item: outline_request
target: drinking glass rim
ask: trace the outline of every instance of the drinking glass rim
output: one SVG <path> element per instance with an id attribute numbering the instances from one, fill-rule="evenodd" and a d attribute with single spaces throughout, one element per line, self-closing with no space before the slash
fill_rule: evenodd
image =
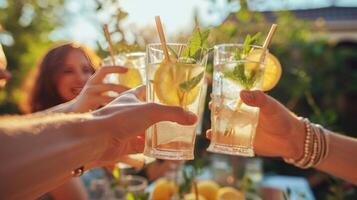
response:
<path id="1" fill-rule="evenodd" d="M 144 61 L 146 58 L 146 53 L 142 51 L 139 51 L 135 52 L 121 53 L 114 55 L 114 59 L 120 59 L 121 56 L 128 57 L 139 57 L 137 58 L 143 57 Z M 103 57 L 102 62 L 108 60 L 112 59 L 111 58 L 111 56 L 108 56 L 104 58 Z M 145 65 L 142 67 L 134 67 L 137 69 L 145 69 Z M 132 68 L 131 66 L 130 68 Z"/>
<path id="2" fill-rule="evenodd" d="M 214 45 L 214 50 L 217 50 L 222 47 L 244 47 L 244 44 L 242 43 L 224 43 L 220 44 Z M 254 47 L 260 49 L 264 48 L 263 47 L 259 45 L 249 45 L 250 47 Z"/>
<path id="3" fill-rule="evenodd" d="M 187 43 L 172 42 L 170 42 L 165 44 L 168 46 L 187 46 Z M 158 42 L 154 43 L 151 43 L 147 44 L 147 48 L 150 46 L 160 46 L 161 48 L 162 44 Z"/>
<path id="4" fill-rule="evenodd" d="M 162 44 L 160 43 L 149 43 L 146 47 L 146 52 L 148 53 L 150 51 L 156 52 L 160 52 L 164 51 L 162 49 Z M 178 46 L 186 47 L 189 45 L 186 43 L 166 43 L 167 46 Z M 208 53 L 206 54 L 199 59 L 200 61 L 204 61 L 203 64 L 200 65 L 205 66 L 207 65 L 208 55 L 209 55 Z M 155 47 L 160 47 L 158 48 L 153 48 Z M 199 63 L 201 62 L 195 61 Z"/>
<path id="5" fill-rule="evenodd" d="M 135 190 L 145 189 L 146 188 L 148 184 L 148 180 L 145 178 L 141 176 L 135 175 L 127 175 L 122 177 L 122 181 L 127 184 L 131 181 L 137 181 L 140 183 L 136 185 L 128 185 L 128 189 Z"/>
<path id="6" fill-rule="evenodd" d="M 145 58 L 146 54 L 144 51 L 138 51 L 136 52 L 120 53 L 119 53 L 113 56 L 116 58 L 120 56 L 127 56 L 125 57 L 132 56 L 138 56 L 136 57 L 144 56 Z M 104 58 L 102 59 L 104 60 L 111 59 L 111 56 L 110 55 Z"/>

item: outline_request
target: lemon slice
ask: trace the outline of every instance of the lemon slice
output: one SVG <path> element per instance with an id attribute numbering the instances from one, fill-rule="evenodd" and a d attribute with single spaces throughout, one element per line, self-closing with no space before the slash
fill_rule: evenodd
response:
<path id="1" fill-rule="evenodd" d="M 197 183 L 197 187 L 198 191 L 199 194 L 204 197 L 208 200 L 216 200 L 216 197 L 219 189 L 219 185 L 215 182 L 211 180 L 204 180 L 206 181 L 201 181 Z"/>
<path id="2" fill-rule="evenodd" d="M 129 60 L 125 65 L 125 67 L 128 67 L 128 71 L 126 73 L 120 74 L 118 75 L 119 83 L 129 88 L 133 88 L 138 86 L 142 84 L 142 79 L 139 69 L 135 68 L 134 64 Z"/>
<path id="3" fill-rule="evenodd" d="M 195 193 L 188 193 L 190 194 L 185 194 L 184 196 L 184 200 L 207 200 L 205 197 L 199 194 L 197 199 Z"/>
<path id="4" fill-rule="evenodd" d="M 153 190 L 151 196 L 152 198 L 150 199 L 161 200 L 169 200 L 177 191 L 177 185 L 172 181 L 170 181 L 166 179 L 159 179 L 154 182 Z"/>
<path id="5" fill-rule="evenodd" d="M 178 63 L 163 61 L 155 72 L 153 86 L 154 84 L 154 90 L 157 96 L 161 103 L 172 106 L 184 106 L 192 104 L 195 100 L 199 94 L 201 86 L 202 80 L 193 88 L 188 91 L 184 91 L 179 85 L 187 81 L 203 72 L 204 72 L 204 68 L 196 64 L 190 64 Z"/>
<path id="6" fill-rule="evenodd" d="M 244 200 L 245 198 L 243 193 L 239 191 L 232 187 L 223 187 L 218 190 L 217 196 L 217 200 Z"/>
<path id="7" fill-rule="evenodd" d="M 282 73 L 282 68 L 280 63 L 278 59 L 273 55 L 269 53 L 268 53 L 265 58 L 266 61 L 264 69 L 263 82 L 262 90 L 264 91 L 268 91 L 275 87 L 279 81 Z M 248 54 L 246 58 L 248 60 L 256 62 L 259 62 L 260 58 L 262 54 L 262 50 L 258 49 L 255 49 Z M 255 70 L 251 68 L 253 68 L 259 65 L 250 65 L 250 70 Z"/>

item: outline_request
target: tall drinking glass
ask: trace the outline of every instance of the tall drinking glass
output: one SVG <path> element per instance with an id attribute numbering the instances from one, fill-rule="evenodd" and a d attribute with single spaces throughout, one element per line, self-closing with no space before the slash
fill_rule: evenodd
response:
<path id="1" fill-rule="evenodd" d="M 146 83 L 145 66 L 145 53 L 143 52 L 131 52 L 133 53 L 120 54 L 114 57 L 114 62 L 116 63 L 113 63 L 113 59 L 110 57 L 103 59 L 102 64 L 103 67 L 108 66 L 123 66 L 128 68 L 128 71 L 126 73 L 118 74 L 110 74 L 105 78 L 105 82 L 115 84 L 120 84 L 127 87 L 128 88 L 134 88 L 145 83 Z M 109 93 L 112 97 L 118 95 L 114 92 Z"/>
<path id="2" fill-rule="evenodd" d="M 257 52 L 262 51 L 260 46 L 253 46 L 245 47 L 240 44 L 223 44 L 214 46 L 214 61 L 213 84 L 213 108 L 211 113 L 212 129 L 212 136 L 210 145 L 208 151 L 233 155 L 254 156 L 253 143 L 259 116 L 259 108 L 249 106 L 243 103 L 240 97 L 240 90 L 257 90 L 261 89 L 263 81 L 264 66 L 264 62 L 260 62 L 260 56 L 257 57 Z"/>
<path id="3" fill-rule="evenodd" d="M 204 98 L 200 98 L 203 92 L 203 85 L 207 55 L 203 50 L 201 54 L 195 58 L 184 57 L 185 53 L 186 44 L 171 44 L 167 44 L 170 54 L 170 61 L 164 58 L 164 54 L 162 50 L 161 44 L 149 44 L 147 47 L 147 64 L 146 68 L 147 78 L 147 102 L 151 102 L 158 103 L 170 106 L 177 106 L 194 113 L 198 115 L 200 110 L 199 106 Z M 198 123 L 190 126 L 185 126 L 172 122 L 159 122 L 148 129 L 146 133 L 144 154 L 153 157 L 162 159 L 179 160 L 190 160 L 194 158 L 193 152 L 197 126 Z"/>

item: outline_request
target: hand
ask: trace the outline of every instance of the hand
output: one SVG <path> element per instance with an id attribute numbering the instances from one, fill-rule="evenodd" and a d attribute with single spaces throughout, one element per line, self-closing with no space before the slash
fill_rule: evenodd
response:
<path id="1" fill-rule="evenodd" d="M 166 106 L 158 104 L 142 102 L 139 98 L 143 98 L 145 93 L 145 86 L 142 86 L 135 89 L 130 90 L 124 93 L 112 102 L 100 109 L 91 113 L 93 114 L 95 122 L 96 129 L 103 130 L 103 132 L 97 134 L 104 134 L 108 138 L 107 143 L 103 146 L 104 150 L 100 157 L 96 161 L 95 166 L 106 166 L 115 163 L 124 155 L 143 152 L 144 144 L 144 133 L 147 128 L 156 123 L 162 121 L 172 121 L 184 125 L 193 125 L 197 120 L 197 116 L 190 112 L 185 111 L 179 107 Z"/>
<path id="2" fill-rule="evenodd" d="M 114 73 L 126 73 L 128 69 L 123 67 L 117 66 L 105 66 L 107 67 L 102 67 L 89 79 L 84 87 L 78 96 L 71 102 L 70 111 L 75 112 L 85 112 L 99 108 L 101 106 L 105 105 L 115 99 L 115 97 L 111 97 L 106 94 L 109 91 L 113 91 L 119 93 L 119 94 L 129 89 L 124 86 L 115 84 L 103 83 L 103 80 L 107 74 Z"/>
<path id="3" fill-rule="evenodd" d="M 254 149 L 257 154 L 265 156 L 277 156 L 297 159 L 302 157 L 305 131 L 304 123 L 299 120 L 296 116 L 276 100 L 260 91 L 241 91 L 240 96 L 243 102 L 248 105 L 260 108 L 259 119 L 254 142 Z M 211 134 L 210 129 L 207 133 L 207 137 L 210 138 Z"/>

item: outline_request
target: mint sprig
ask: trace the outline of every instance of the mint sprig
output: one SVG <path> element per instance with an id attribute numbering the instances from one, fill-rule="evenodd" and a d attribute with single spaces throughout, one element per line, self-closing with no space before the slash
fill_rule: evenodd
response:
<path id="1" fill-rule="evenodd" d="M 255 70 L 247 71 L 245 68 L 244 63 L 239 63 L 234 67 L 235 68 L 231 71 L 224 72 L 224 77 L 225 77 L 239 83 L 241 85 L 246 89 L 251 89 L 262 74 L 260 70 Z M 237 60 L 243 60 L 250 53 L 252 48 L 251 45 L 252 45 L 258 41 L 261 34 L 260 31 L 253 36 L 252 37 L 249 33 L 246 37 L 241 51 L 237 51 L 235 58 Z M 259 64 L 258 62 L 257 65 Z"/>
<path id="2" fill-rule="evenodd" d="M 261 33 L 259 32 L 252 36 L 249 34 L 247 35 L 243 44 L 243 48 L 242 51 L 237 51 L 236 55 L 236 59 L 239 60 L 244 59 L 246 56 L 251 50 L 251 45 L 254 45 L 252 44 L 257 43 L 261 35 Z"/>
<path id="3" fill-rule="evenodd" d="M 204 72 L 201 72 L 200 74 L 194 77 L 189 80 L 186 81 L 179 84 L 180 89 L 184 91 L 184 92 L 188 92 L 198 85 L 204 76 Z"/>
<path id="4" fill-rule="evenodd" d="M 168 50 L 172 56 L 174 56 L 175 59 L 178 59 L 178 56 L 174 49 L 171 48 L 173 47 L 167 46 L 168 48 Z"/>
<path id="5" fill-rule="evenodd" d="M 210 30 L 206 30 L 202 32 L 201 32 L 199 27 L 196 27 L 191 37 L 188 41 L 187 45 L 184 49 L 182 55 L 183 58 L 188 58 L 196 60 L 203 54 L 208 52 L 208 39 L 210 32 Z"/>

